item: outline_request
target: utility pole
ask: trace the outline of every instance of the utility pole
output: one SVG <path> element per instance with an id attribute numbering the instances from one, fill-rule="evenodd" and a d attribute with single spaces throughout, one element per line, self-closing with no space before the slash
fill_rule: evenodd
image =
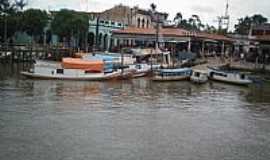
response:
<path id="1" fill-rule="evenodd" d="M 8 15 L 4 14 L 4 41 L 7 48 L 7 16 Z"/>
<path id="2" fill-rule="evenodd" d="M 96 26 L 96 36 L 95 43 L 94 47 L 95 45 L 94 50 L 97 50 L 97 48 L 99 45 L 99 23 L 100 19 L 99 15 L 97 15 Z"/>
<path id="3" fill-rule="evenodd" d="M 223 16 L 218 16 L 217 19 L 219 32 L 221 32 L 224 28 L 226 33 L 227 33 L 229 28 L 230 22 L 229 7 L 229 0 L 227 0 L 226 4 L 225 13 Z"/>

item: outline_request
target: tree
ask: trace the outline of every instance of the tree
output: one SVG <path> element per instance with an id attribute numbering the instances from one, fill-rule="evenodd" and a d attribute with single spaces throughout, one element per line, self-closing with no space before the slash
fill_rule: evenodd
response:
<path id="1" fill-rule="evenodd" d="M 214 26 L 207 24 L 205 26 L 204 32 L 211 33 L 209 34 L 214 34 L 218 33 L 218 28 L 217 30 Z"/>
<path id="2" fill-rule="evenodd" d="M 59 36 L 61 42 L 66 41 L 70 42 L 72 38 L 75 38 L 77 42 L 76 44 L 82 40 L 80 39 L 86 38 L 86 33 L 88 30 L 88 17 L 87 15 L 83 13 L 79 13 L 72 10 L 63 9 L 58 12 L 53 13 L 53 17 L 51 26 L 52 28 L 53 33 Z"/>
<path id="3" fill-rule="evenodd" d="M 0 15 L 7 14 L 5 15 L 10 14 L 16 12 L 15 4 L 10 2 L 10 0 L 0 0 Z"/>
<path id="4" fill-rule="evenodd" d="M 263 16 L 259 14 L 256 14 L 252 16 L 251 17 L 247 16 L 243 18 L 238 19 L 238 24 L 235 25 L 235 33 L 244 35 L 248 35 L 250 30 L 251 26 L 256 25 L 254 26 L 259 25 L 266 23 L 269 20 Z"/>
<path id="5" fill-rule="evenodd" d="M 175 21 L 177 26 L 180 25 L 183 19 L 183 16 L 181 12 L 178 12 L 174 18 L 174 23 Z"/>
<path id="6" fill-rule="evenodd" d="M 27 4 L 26 0 L 15 0 L 15 5 L 21 12 Z"/>
<path id="7" fill-rule="evenodd" d="M 153 12 L 155 12 L 157 7 L 156 4 L 152 3 L 151 3 L 150 7 Z"/>
<path id="8" fill-rule="evenodd" d="M 44 30 L 48 23 L 49 18 L 47 13 L 46 12 L 39 9 L 31 9 L 24 11 L 22 14 L 22 30 L 32 37 L 34 39 L 32 40 L 37 40 L 37 38 L 39 38 L 44 34 Z"/>

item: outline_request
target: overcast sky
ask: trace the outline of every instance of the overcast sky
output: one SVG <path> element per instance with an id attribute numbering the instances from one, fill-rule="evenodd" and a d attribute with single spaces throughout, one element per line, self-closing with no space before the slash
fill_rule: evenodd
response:
<path id="1" fill-rule="evenodd" d="M 203 22 L 211 24 L 217 26 L 217 22 L 215 22 L 217 16 L 224 14 L 225 8 L 226 0 L 28 0 L 29 2 L 29 7 L 40 8 L 44 9 L 57 10 L 61 8 L 67 8 L 86 11 L 88 7 L 88 11 L 102 11 L 109 8 L 121 3 L 125 5 L 133 6 L 137 5 L 141 8 L 148 9 L 151 3 L 157 4 L 158 10 L 169 13 L 170 17 L 168 18 L 172 19 L 176 13 L 180 11 L 183 14 L 184 18 L 189 18 L 193 14 L 199 15 Z M 270 20 L 270 0 L 229 0 L 230 7 L 229 12 L 231 16 L 231 26 L 236 23 L 238 18 L 248 15 L 252 15 L 256 13 L 262 14 Z M 87 1 L 89 2 L 87 6 Z"/>

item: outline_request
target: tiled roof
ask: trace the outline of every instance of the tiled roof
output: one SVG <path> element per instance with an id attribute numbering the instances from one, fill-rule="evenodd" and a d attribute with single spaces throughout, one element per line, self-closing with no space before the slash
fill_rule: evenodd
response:
<path id="1" fill-rule="evenodd" d="M 200 32 L 202 33 L 198 33 L 196 37 L 203 38 L 211 39 L 219 41 L 227 41 L 231 42 L 234 40 L 228 37 L 223 35 L 213 34 L 206 33 Z"/>
<path id="2" fill-rule="evenodd" d="M 152 28 L 142 28 L 131 27 L 127 28 L 123 30 L 117 30 L 113 31 L 113 33 L 118 34 L 130 34 L 135 35 L 133 34 L 142 35 L 154 35 L 156 34 L 156 30 Z M 160 30 L 160 34 L 164 36 L 186 36 L 190 33 L 186 30 L 182 29 L 163 28 L 161 29 Z"/>
<path id="3" fill-rule="evenodd" d="M 224 41 L 232 41 L 232 39 L 228 37 L 222 35 L 212 34 L 200 32 L 191 32 L 187 30 L 178 28 L 163 28 L 161 29 L 160 30 L 160 35 L 162 35 L 164 37 L 189 37 L 202 38 Z M 128 28 L 121 30 L 114 30 L 113 33 L 116 34 L 123 34 L 140 35 L 154 35 L 156 34 L 156 30 L 152 28 L 144 28 L 128 27 Z"/>
<path id="4" fill-rule="evenodd" d="M 256 36 L 255 39 L 255 40 L 260 41 L 269 41 L 270 43 L 270 35 L 264 35 L 260 36 Z"/>

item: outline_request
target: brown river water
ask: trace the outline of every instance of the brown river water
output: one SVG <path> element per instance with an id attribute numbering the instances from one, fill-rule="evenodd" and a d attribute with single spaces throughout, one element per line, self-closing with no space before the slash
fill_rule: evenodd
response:
<path id="1" fill-rule="evenodd" d="M 0 65 L 0 160 L 140 160 L 242 160 L 270 160 L 270 85 L 262 84 L 249 87 L 242 87 L 212 82 L 200 86 L 194 85 L 189 82 L 170 82 L 162 83 L 152 82 L 146 78 L 125 81 L 89 82 L 67 81 L 29 80 L 19 76 L 19 71 L 28 66 L 16 65 Z"/>

